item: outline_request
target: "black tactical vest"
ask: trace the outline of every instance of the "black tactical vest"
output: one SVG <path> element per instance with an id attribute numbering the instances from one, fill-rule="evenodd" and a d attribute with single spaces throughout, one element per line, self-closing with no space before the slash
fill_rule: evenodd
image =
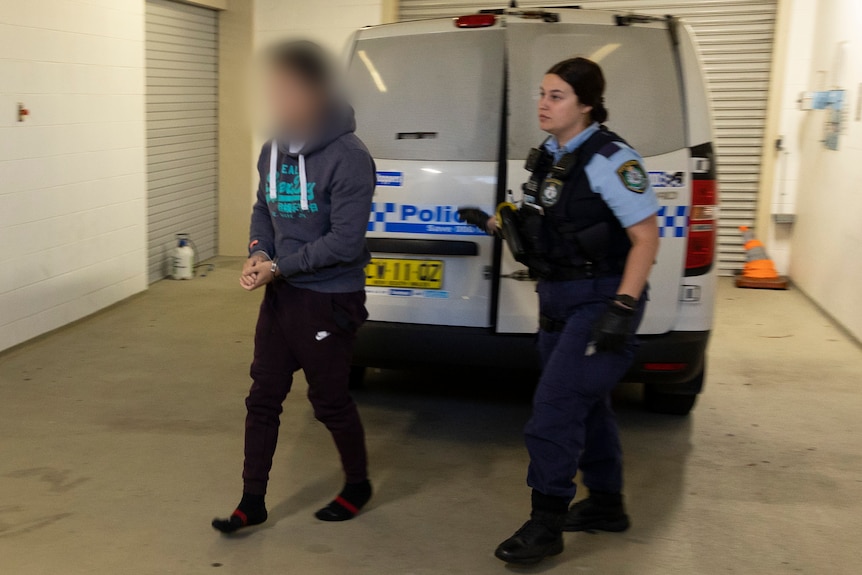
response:
<path id="1" fill-rule="evenodd" d="M 610 157 L 620 149 L 617 143 L 626 143 L 621 137 L 603 127 L 590 138 L 583 145 L 554 164 L 552 158 L 539 158 L 530 181 L 525 187 L 525 200 L 541 207 L 543 211 L 540 237 L 533 248 L 553 267 L 552 279 L 575 279 L 579 277 L 618 275 L 623 272 L 631 244 L 626 231 L 600 194 L 592 190 L 585 168 L 596 154 Z"/>

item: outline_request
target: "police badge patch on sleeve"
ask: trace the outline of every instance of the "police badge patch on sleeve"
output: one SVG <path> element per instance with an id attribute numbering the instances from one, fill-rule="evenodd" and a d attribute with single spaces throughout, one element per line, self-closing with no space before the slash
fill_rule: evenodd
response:
<path id="1" fill-rule="evenodd" d="M 624 186 L 631 191 L 640 194 L 645 192 L 649 186 L 649 179 L 644 169 L 637 160 L 633 160 L 627 162 L 620 167 L 617 171 Z"/>

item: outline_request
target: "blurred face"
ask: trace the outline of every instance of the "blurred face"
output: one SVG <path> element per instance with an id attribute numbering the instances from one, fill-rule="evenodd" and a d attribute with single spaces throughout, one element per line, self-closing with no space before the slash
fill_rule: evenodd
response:
<path id="1" fill-rule="evenodd" d="M 591 124 L 590 114 L 592 107 L 581 103 L 571 86 L 556 74 L 546 74 L 540 88 L 540 96 L 538 110 L 539 124 L 541 129 L 555 137 L 559 143 L 564 144 Z"/>
<path id="2" fill-rule="evenodd" d="M 271 68 L 268 80 L 268 96 L 271 118 L 281 133 L 298 137 L 305 137 L 317 125 L 322 107 L 322 99 L 319 91 L 294 72 L 278 68 Z"/>

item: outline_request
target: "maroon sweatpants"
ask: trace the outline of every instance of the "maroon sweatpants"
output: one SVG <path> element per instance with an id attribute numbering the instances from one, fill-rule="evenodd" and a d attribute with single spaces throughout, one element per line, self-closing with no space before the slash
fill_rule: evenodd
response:
<path id="1" fill-rule="evenodd" d="M 283 402 L 290 391 L 294 372 L 303 369 L 308 383 L 308 397 L 313 407 L 315 417 L 325 425 L 332 435 L 340 456 L 347 482 L 353 483 L 367 480 L 367 457 L 363 427 L 355 404 L 349 392 L 349 376 L 352 351 L 356 331 L 367 317 L 364 291 L 348 293 L 323 293 L 294 287 L 283 280 L 267 285 L 256 328 L 254 358 L 251 368 L 252 385 L 246 401 L 247 411 L 245 440 L 244 489 L 248 493 L 265 494 L 277 441 Z"/>

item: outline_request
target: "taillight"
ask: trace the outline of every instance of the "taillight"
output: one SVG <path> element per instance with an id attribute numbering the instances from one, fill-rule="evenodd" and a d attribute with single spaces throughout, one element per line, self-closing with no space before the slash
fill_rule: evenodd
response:
<path id="1" fill-rule="evenodd" d="M 456 27 L 461 28 L 478 28 L 491 27 L 496 23 L 497 17 L 493 14 L 472 14 L 455 18 L 454 22 Z"/>
<path id="2" fill-rule="evenodd" d="M 715 256 L 715 251 L 717 227 L 717 185 L 715 179 L 693 179 L 692 184 L 692 198 L 689 222 L 688 244 L 686 262 L 686 270 L 691 276 L 700 273 L 704 273 L 712 266 Z"/>

